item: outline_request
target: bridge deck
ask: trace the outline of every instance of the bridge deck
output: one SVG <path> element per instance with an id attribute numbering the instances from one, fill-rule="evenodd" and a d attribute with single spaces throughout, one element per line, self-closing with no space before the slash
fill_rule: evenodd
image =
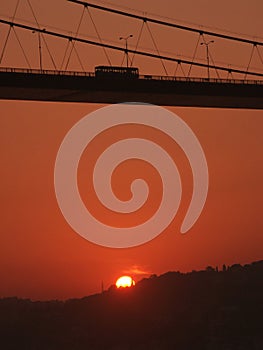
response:
<path id="1" fill-rule="evenodd" d="M 240 80 L 189 78 L 168 77 L 143 75 L 136 79 L 128 79 L 107 77 L 103 78 L 95 77 L 94 73 L 69 72 L 55 71 L 45 71 L 22 69 L 2 68 L 0 71 L 0 99 L 19 100 L 46 101 L 75 102 L 104 103 L 137 102 L 145 102 L 159 105 L 176 106 L 203 107 L 234 108 L 240 108 L 263 109 L 263 81 L 245 80 Z"/>

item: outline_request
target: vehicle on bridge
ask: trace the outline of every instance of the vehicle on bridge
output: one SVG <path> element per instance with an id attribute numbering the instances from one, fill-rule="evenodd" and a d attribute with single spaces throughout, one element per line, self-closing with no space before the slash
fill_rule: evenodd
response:
<path id="1" fill-rule="evenodd" d="M 128 67 L 110 66 L 96 66 L 95 69 L 95 77 L 102 78 L 122 78 L 135 79 L 139 78 L 139 69 L 135 67 Z"/>

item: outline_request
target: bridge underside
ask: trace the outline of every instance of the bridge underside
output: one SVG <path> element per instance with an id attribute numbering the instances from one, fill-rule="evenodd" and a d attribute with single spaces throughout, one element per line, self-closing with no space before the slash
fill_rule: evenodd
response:
<path id="1" fill-rule="evenodd" d="M 69 102 L 106 103 L 135 102 L 143 102 L 169 106 L 210 107 L 222 108 L 263 109 L 263 84 L 231 83 L 222 82 L 194 81 L 189 81 L 145 79 L 120 79 L 98 78 L 91 76 L 87 76 L 51 74 L 39 74 L 4 72 L 0 72 L 0 99 L 17 100 L 44 101 Z"/>

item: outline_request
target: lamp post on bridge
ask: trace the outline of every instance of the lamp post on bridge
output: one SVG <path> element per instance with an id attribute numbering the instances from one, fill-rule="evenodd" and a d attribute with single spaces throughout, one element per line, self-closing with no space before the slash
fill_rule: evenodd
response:
<path id="1" fill-rule="evenodd" d="M 43 67 L 42 62 L 42 53 L 41 38 L 41 33 L 38 31 L 37 30 L 38 39 L 38 43 L 39 57 L 39 61 L 40 71 L 42 72 Z M 37 31 L 34 31 L 31 33 L 35 34 L 36 32 Z"/>
<path id="2" fill-rule="evenodd" d="M 133 37 L 133 35 L 131 34 L 125 37 L 120 37 L 119 40 L 125 40 L 125 50 L 126 60 L 126 64 L 127 68 L 129 67 L 129 63 L 128 50 L 128 39 Z"/>
<path id="3" fill-rule="evenodd" d="M 210 69 L 209 54 L 209 45 L 215 42 L 213 41 L 215 40 L 211 40 L 207 42 L 206 42 L 204 38 L 203 41 L 200 45 L 205 45 L 206 47 L 206 51 L 207 65 L 208 81 L 210 78 L 210 72 L 209 67 Z"/>

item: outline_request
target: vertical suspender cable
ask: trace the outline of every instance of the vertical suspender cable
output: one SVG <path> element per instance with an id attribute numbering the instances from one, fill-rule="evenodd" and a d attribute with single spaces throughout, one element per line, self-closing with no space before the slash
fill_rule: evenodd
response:
<path id="1" fill-rule="evenodd" d="M 76 33 L 75 34 L 75 39 L 78 35 L 79 31 L 83 18 L 85 11 L 85 7 L 83 7 L 83 9 L 80 19 L 77 29 Z M 65 68 L 65 70 L 67 70 L 71 56 L 75 45 L 75 40 L 73 43 L 72 41 L 72 46 L 69 54 Z"/>
<path id="2" fill-rule="evenodd" d="M 94 21 L 90 11 L 88 7 L 89 6 L 85 7 L 88 13 L 94 28 L 96 32 L 98 38 L 100 42 L 101 44 L 102 42 L 102 40 L 96 25 Z M 111 61 L 109 57 L 105 48 L 106 47 L 103 47 L 103 51 L 110 66 L 112 66 Z"/>
<path id="3" fill-rule="evenodd" d="M 85 69 L 79 55 L 77 50 L 75 46 L 72 46 L 74 50 L 78 60 L 83 72 L 85 72 Z"/>
<path id="4" fill-rule="evenodd" d="M 256 44 L 255 47 L 256 45 L 256 49 L 258 53 L 258 55 L 262 64 L 263 64 L 263 60 L 258 47 Z"/>
<path id="5" fill-rule="evenodd" d="M 216 68 L 215 63 L 212 56 L 210 52 L 208 52 L 210 58 L 213 64 L 216 74 L 218 78 L 219 80 L 220 78 L 220 76 L 217 69 Z"/>
<path id="6" fill-rule="evenodd" d="M 193 56 L 192 61 L 189 68 L 187 75 L 188 78 L 190 75 L 194 60 L 195 60 L 196 55 L 200 40 L 203 34 L 204 33 L 200 32 L 198 37 L 197 44 L 196 44 Z"/>
<path id="7" fill-rule="evenodd" d="M 253 46 L 249 60 L 248 64 L 244 78 L 245 79 L 246 79 L 249 68 L 251 63 L 254 51 L 256 45 L 254 43 Z"/>
<path id="8" fill-rule="evenodd" d="M 68 38 L 66 48 L 64 54 L 60 68 L 61 71 L 63 68 L 63 67 L 66 57 L 69 47 L 70 43 L 70 41 Z"/>
<path id="9" fill-rule="evenodd" d="M 22 51 L 24 57 L 26 61 L 29 68 L 31 69 L 31 66 L 29 61 L 27 57 L 24 49 L 18 36 L 16 32 L 14 27 L 12 27 L 14 33 L 20 47 Z"/>
<path id="10" fill-rule="evenodd" d="M 148 29 L 150 35 L 155 48 L 159 56 L 160 56 L 160 52 L 159 51 L 156 43 L 150 29 L 148 24 L 147 21 L 145 21 L 147 29 Z M 160 58 L 161 62 L 164 69 L 166 75 L 168 76 L 168 72 L 167 71 L 164 63 L 161 57 Z"/>
<path id="11" fill-rule="evenodd" d="M 11 31 L 12 28 L 10 24 L 8 31 L 5 41 L 2 52 L 1 51 L 0 61 L 0 65 L 4 56 L 5 51 L 7 44 Z M 20 1 L 21 0 L 18 0 L 16 4 L 16 5 L 13 16 L 12 17 L 12 23 L 16 15 L 17 11 Z"/>
<path id="12" fill-rule="evenodd" d="M 143 21 L 142 24 L 142 26 L 141 26 L 138 38 L 135 48 L 135 52 L 133 54 L 131 61 L 131 66 L 132 66 L 135 56 L 136 52 L 138 48 L 139 43 L 141 38 L 143 29 L 145 24 L 145 21 Z"/>
<path id="13" fill-rule="evenodd" d="M 46 48 L 51 60 L 53 65 L 56 71 L 57 68 L 55 62 L 51 53 L 48 46 L 44 36 L 43 33 L 40 33 L 41 38 L 42 38 Z M 31 11 L 38 28 L 39 30 L 40 28 L 40 26 L 34 11 L 32 6 L 30 2 L 30 0 L 27 0 L 28 5 Z"/>

